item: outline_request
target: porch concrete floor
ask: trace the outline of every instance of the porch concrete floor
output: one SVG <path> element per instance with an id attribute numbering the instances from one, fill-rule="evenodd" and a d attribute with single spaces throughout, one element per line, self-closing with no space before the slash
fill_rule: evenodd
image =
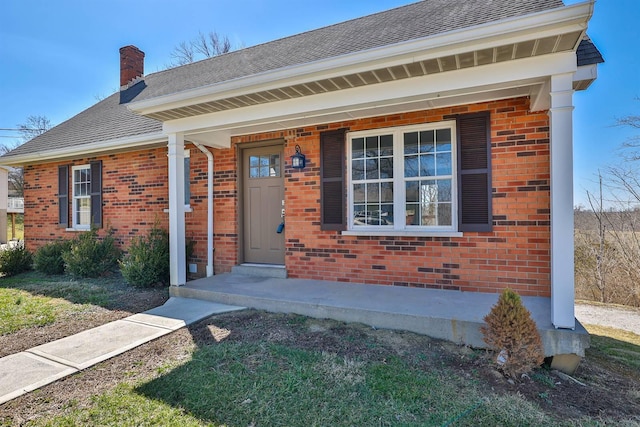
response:
<path id="1" fill-rule="evenodd" d="M 478 348 L 485 347 L 480 330 L 485 316 L 498 299 L 498 295 L 455 291 L 411 288 L 288 278 L 289 279 L 252 276 L 233 273 L 227 273 L 188 282 L 186 286 L 170 287 L 170 296 L 198 299 L 220 303 L 283 313 L 293 313 L 318 318 L 328 318 L 348 322 L 360 322 L 374 327 L 410 331 Z M 589 347 L 589 334 L 576 319 L 576 330 L 556 329 L 551 325 L 550 298 L 538 297 L 522 297 L 523 302 L 530 312 L 540 331 L 546 355 L 573 354 L 584 356 L 585 349 Z"/>

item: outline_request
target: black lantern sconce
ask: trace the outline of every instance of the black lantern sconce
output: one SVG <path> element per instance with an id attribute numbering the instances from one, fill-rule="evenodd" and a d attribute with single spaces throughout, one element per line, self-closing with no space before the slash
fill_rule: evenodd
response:
<path id="1" fill-rule="evenodd" d="M 300 146 L 296 144 L 295 148 L 295 152 L 296 153 L 291 156 L 291 163 L 293 168 L 296 169 L 303 169 L 305 166 L 306 161 L 305 156 L 305 155 L 300 152 Z"/>

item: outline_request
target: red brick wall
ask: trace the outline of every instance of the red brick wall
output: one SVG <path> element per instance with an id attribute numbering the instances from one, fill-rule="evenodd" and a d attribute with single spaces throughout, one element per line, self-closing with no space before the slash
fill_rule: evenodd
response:
<path id="1" fill-rule="evenodd" d="M 231 149 L 214 150 L 214 178 L 215 270 L 217 274 L 230 271 L 231 267 L 241 262 L 238 200 L 237 145 L 280 138 L 285 140 L 285 194 L 287 214 L 286 241 L 286 265 L 290 277 L 488 292 L 498 292 L 507 286 L 525 295 L 550 296 L 549 123 L 546 112 L 530 113 L 528 99 L 521 98 L 464 106 L 398 114 L 233 138 Z M 337 232 L 320 230 L 319 135 L 323 130 L 345 128 L 354 131 L 441 121 L 453 114 L 487 110 L 491 111 L 493 212 L 494 227 L 491 233 L 464 233 L 463 237 L 378 237 L 344 236 Z M 167 228 L 168 189 L 166 147 L 150 150 L 96 157 L 103 161 L 104 223 L 114 229 L 125 246 L 131 236 L 144 232 L 157 219 Z M 87 164 L 90 159 L 25 167 L 25 234 L 30 250 L 51 239 L 75 235 L 57 227 L 57 165 L 62 164 Z M 191 212 L 186 214 L 186 239 L 196 241 L 192 262 L 198 263 L 198 275 L 205 274 L 207 235 L 207 158 L 195 147 L 187 145 L 191 150 Z M 302 171 L 293 171 L 288 165 L 297 143 L 307 157 L 307 167 Z"/>
<path id="2" fill-rule="evenodd" d="M 287 210 L 286 245 L 286 266 L 291 277 L 470 291 L 497 292 L 509 286 L 524 295 L 550 296 L 549 140 L 547 113 L 530 113 L 528 99 L 522 98 L 465 106 L 407 113 L 307 127 L 276 134 L 255 135 L 233 138 L 234 144 L 270 139 L 279 136 L 286 137 L 285 156 L 288 166 L 297 143 L 307 157 L 307 167 L 301 172 L 288 169 L 285 178 L 285 194 Z M 320 231 L 319 133 L 326 130 L 344 128 L 354 131 L 441 121 L 453 114 L 487 110 L 491 111 L 493 212 L 494 225 L 492 233 L 464 233 L 464 237 L 377 237 L 345 236 L 336 231 Z"/>
<path id="3" fill-rule="evenodd" d="M 70 239 L 76 236 L 76 231 L 68 231 L 58 226 L 58 166 L 66 164 L 70 166 L 87 164 L 93 160 L 101 160 L 103 165 L 102 181 L 103 195 L 103 228 L 99 233 L 103 235 L 107 229 L 112 228 L 119 243 L 126 248 L 131 237 L 145 233 L 157 220 L 161 226 L 167 228 L 168 224 L 168 214 L 162 211 L 168 208 L 168 181 L 166 147 L 148 150 L 115 154 L 37 165 L 29 165 L 24 168 L 25 184 L 25 236 L 27 246 L 31 251 L 49 241 L 57 239 Z M 69 183 L 69 199 L 71 202 L 71 177 Z M 69 214 L 71 219 L 71 206 L 69 206 Z"/>

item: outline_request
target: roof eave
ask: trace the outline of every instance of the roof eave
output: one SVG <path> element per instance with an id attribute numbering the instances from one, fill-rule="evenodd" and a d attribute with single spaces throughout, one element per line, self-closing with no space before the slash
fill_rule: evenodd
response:
<path id="1" fill-rule="evenodd" d="M 18 167 L 28 164 L 54 161 L 68 158 L 94 156 L 109 152 L 135 149 L 160 144 L 167 141 L 167 137 L 161 132 L 140 135 L 106 141 L 101 141 L 83 145 L 42 151 L 20 155 L 12 155 L 0 157 L 0 166 Z"/>
<path id="2" fill-rule="evenodd" d="M 406 62 L 408 58 L 419 60 L 438 55 L 458 53 L 471 47 L 494 44 L 497 39 L 502 43 L 522 40 L 531 35 L 540 36 L 541 31 L 551 34 L 569 31 L 585 31 L 593 12 L 594 1 L 590 0 L 585 2 L 518 17 L 506 19 L 465 29 L 448 32 L 433 36 L 308 63 L 279 69 L 145 100 L 131 102 L 127 107 L 138 114 L 145 115 L 174 108 L 178 108 L 214 99 L 251 93 L 260 90 L 268 90 L 285 84 L 295 84 L 313 79 L 328 78 L 350 72 L 357 72 L 381 66 L 390 66 Z"/>

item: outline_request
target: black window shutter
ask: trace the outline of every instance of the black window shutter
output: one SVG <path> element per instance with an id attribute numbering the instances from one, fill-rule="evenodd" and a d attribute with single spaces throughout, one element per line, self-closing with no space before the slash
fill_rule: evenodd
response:
<path id="1" fill-rule="evenodd" d="M 458 227 L 459 231 L 487 232 L 492 230 L 492 206 L 491 163 L 490 112 L 485 112 L 460 115 L 457 118 L 458 177 Z"/>
<path id="2" fill-rule="evenodd" d="M 90 175 L 91 180 L 90 184 L 91 210 L 91 227 L 102 228 L 102 184 L 101 180 L 102 176 L 102 162 L 100 161 L 90 162 Z"/>
<path id="3" fill-rule="evenodd" d="M 64 228 L 68 228 L 69 198 L 68 194 L 69 188 L 68 182 L 69 178 L 69 165 L 62 165 L 58 167 L 58 197 L 59 219 L 58 227 Z"/>
<path id="4" fill-rule="evenodd" d="M 321 230 L 346 230 L 345 205 L 345 178 L 344 174 L 345 166 L 345 130 L 331 131 L 320 133 L 321 168 Z"/>

